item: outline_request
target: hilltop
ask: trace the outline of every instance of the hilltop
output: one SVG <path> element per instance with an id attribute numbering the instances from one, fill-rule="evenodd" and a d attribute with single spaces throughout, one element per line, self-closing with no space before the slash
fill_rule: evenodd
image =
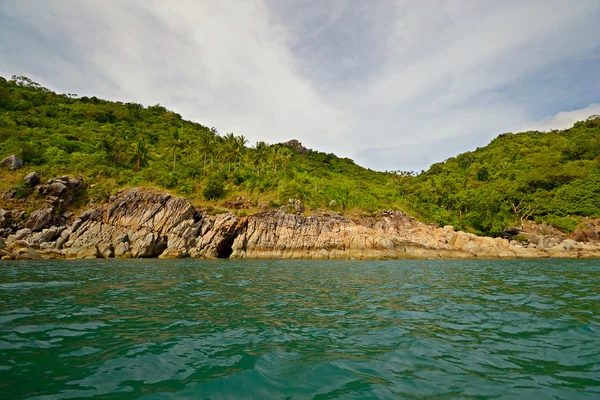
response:
<path id="1" fill-rule="evenodd" d="M 349 159 L 304 148 L 297 140 L 286 140 L 276 144 L 258 142 L 250 145 L 246 137 L 233 133 L 221 134 L 215 129 L 190 121 L 160 105 L 145 107 L 139 104 L 108 101 L 96 98 L 54 93 L 25 77 L 14 77 L 9 80 L 0 77 L 0 157 L 15 155 L 24 161 L 24 168 L 12 171 L 3 170 L 0 190 L 8 190 L 13 198 L 21 198 L 26 209 L 34 209 L 40 198 L 28 190 L 22 179 L 28 173 L 35 171 L 45 180 L 62 175 L 81 176 L 86 188 L 76 193 L 74 203 L 82 208 L 89 203 L 105 203 L 122 188 L 146 186 L 187 198 L 196 207 L 215 213 L 230 210 L 241 216 L 269 209 L 285 207 L 310 213 L 336 212 L 353 217 L 375 216 L 381 209 L 402 211 L 439 226 L 449 225 L 478 234 L 499 235 L 507 228 L 533 223 L 551 225 L 569 233 L 588 218 L 600 218 L 600 117 L 592 117 L 564 131 L 503 134 L 486 146 L 439 163 L 420 173 L 395 171 L 379 172 L 361 167 Z"/>

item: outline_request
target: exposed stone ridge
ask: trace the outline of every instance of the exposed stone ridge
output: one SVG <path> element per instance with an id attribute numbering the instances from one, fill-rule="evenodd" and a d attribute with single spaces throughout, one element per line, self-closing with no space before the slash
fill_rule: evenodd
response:
<path id="1" fill-rule="evenodd" d="M 499 238 L 480 237 L 448 227 L 440 228 L 422 223 L 400 212 L 384 211 L 377 217 L 352 220 L 341 216 L 292 214 L 272 210 L 246 217 L 237 217 L 229 213 L 212 216 L 199 212 L 187 200 L 144 189 L 135 188 L 122 191 L 107 204 L 88 209 L 69 223 L 55 216 L 56 210 L 46 205 L 34 212 L 24 225 L 9 228 L 12 232 L 4 242 L 0 242 L 0 254 L 7 258 L 65 257 L 69 258 L 154 257 L 179 257 L 290 258 L 338 259 L 343 258 L 370 259 L 393 258 L 554 257 L 600 257 L 600 244 L 596 241 L 580 242 L 570 239 L 533 235 L 527 247 L 516 241 Z M 0 212 L 0 222 L 10 213 Z"/>

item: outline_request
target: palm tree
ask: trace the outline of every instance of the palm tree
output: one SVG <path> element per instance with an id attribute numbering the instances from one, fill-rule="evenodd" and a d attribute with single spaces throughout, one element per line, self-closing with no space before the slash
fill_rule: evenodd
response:
<path id="1" fill-rule="evenodd" d="M 223 153 L 224 161 L 228 163 L 228 169 L 231 173 L 231 161 L 235 161 L 237 157 L 236 150 L 237 152 L 237 139 L 233 133 L 229 133 L 224 136 L 225 143 L 224 141 Z"/>
<path id="2" fill-rule="evenodd" d="M 203 165 L 204 169 L 204 175 L 206 175 L 206 169 L 207 155 L 212 154 L 213 152 L 213 147 L 215 143 L 215 136 L 211 133 L 206 131 L 202 131 L 200 135 L 198 143 L 198 147 L 200 151 L 203 155 L 204 161 Z"/>
<path id="3" fill-rule="evenodd" d="M 291 160 L 293 155 L 292 150 L 288 147 L 282 147 L 280 150 L 280 155 L 284 172 L 284 174 L 286 170 L 286 166 Z"/>
<path id="4" fill-rule="evenodd" d="M 274 177 L 277 173 L 277 163 L 279 159 L 279 146 L 275 145 L 273 146 L 272 147 L 272 153 L 271 157 L 273 162 L 274 170 Z"/>
<path id="5" fill-rule="evenodd" d="M 254 164 L 256 168 L 257 166 L 257 173 L 260 177 L 260 168 L 261 164 L 265 161 L 267 154 L 268 148 L 268 144 L 263 141 L 258 141 L 253 148 L 254 150 Z"/>
<path id="6" fill-rule="evenodd" d="M 135 160 L 136 172 L 139 172 L 140 167 L 144 167 L 148 166 L 148 160 L 150 160 L 150 156 L 145 142 L 143 138 L 139 138 L 137 142 L 134 145 L 134 153 L 133 157 Z"/>
<path id="7" fill-rule="evenodd" d="M 246 150 L 246 145 L 248 141 L 246 137 L 242 135 L 236 137 L 236 157 L 239 156 L 238 165 L 240 164 L 242 160 L 242 156 L 243 156 Z"/>
<path id="8" fill-rule="evenodd" d="M 172 133 L 170 148 L 172 148 L 173 154 L 173 168 L 174 170 L 176 166 L 176 162 L 177 150 L 181 148 L 183 144 L 180 133 L 180 129 L 175 129 Z"/>

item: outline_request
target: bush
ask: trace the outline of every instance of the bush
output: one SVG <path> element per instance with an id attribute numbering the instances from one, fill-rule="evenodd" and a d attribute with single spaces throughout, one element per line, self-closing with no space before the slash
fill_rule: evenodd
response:
<path id="1" fill-rule="evenodd" d="M 13 188 L 14 192 L 14 197 L 20 199 L 24 198 L 28 196 L 32 193 L 32 189 L 29 185 L 29 184 L 24 181 L 21 181 Z"/>
<path id="2" fill-rule="evenodd" d="M 111 194 L 111 187 L 106 184 L 97 184 L 88 190 L 88 194 L 90 199 L 96 202 L 102 203 L 108 201 Z"/>
<path id="3" fill-rule="evenodd" d="M 194 187 L 191 183 L 186 181 L 182 181 L 178 189 L 179 193 L 186 195 L 191 195 L 194 191 Z"/>
<path id="4" fill-rule="evenodd" d="M 203 195 L 205 199 L 210 200 L 221 198 L 224 196 L 224 180 L 222 176 L 217 174 L 210 177 L 203 191 Z"/>
<path id="5" fill-rule="evenodd" d="M 543 221 L 552 226 L 559 229 L 564 232 L 569 233 L 573 231 L 577 227 L 579 223 L 576 219 L 566 216 L 546 215 L 548 216 L 543 217 Z"/>

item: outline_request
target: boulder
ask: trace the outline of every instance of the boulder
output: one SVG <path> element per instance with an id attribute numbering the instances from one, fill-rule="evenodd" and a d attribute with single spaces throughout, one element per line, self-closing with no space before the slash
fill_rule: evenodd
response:
<path id="1" fill-rule="evenodd" d="M 43 185 L 39 189 L 39 191 L 42 195 L 55 197 L 59 199 L 63 197 L 68 191 L 68 187 L 62 182 L 52 181 L 48 183 Z"/>
<path id="2" fill-rule="evenodd" d="M 25 176 L 23 180 L 31 187 L 33 187 L 37 185 L 41 182 L 41 179 L 37 172 L 31 172 Z"/>
<path id="3" fill-rule="evenodd" d="M 52 227 L 44 229 L 40 232 L 35 233 L 30 236 L 26 239 L 29 243 L 33 244 L 40 245 L 50 242 L 54 242 L 61 236 L 62 232 L 66 230 L 66 226 L 52 226 Z"/>
<path id="4" fill-rule="evenodd" d="M 34 231 L 39 231 L 51 223 L 54 219 L 54 210 L 51 206 L 46 206 L 42 208 L 33 212 L 26 223 L 25 222 L 25 227 Z"/>
<path id="5" fill-rule="evenodd" d="M 19 230 L 15 232 L 15 234 L 9 236 L 8 235 L 7 242 L 12 242 L 24 239 L 25 238 L 32 234 L 32 230 L 27 228 L 25 228 Z"/>
<path id="6" fill-rule="evenodd" d="M 23 161 L 15 155 L 11 155 L 5 158 L 0 162 L 3 167 L 8 168 L 12 170 L 18 169 L 22 167 L 23 167 Z"/>
<path id="7" fill-rule="evenodd" d="M 8 244 L 7 249 L 14 254 L 16 259 L 31 260 L 36 260 L 42 258 L 39 253 L 34 250 L 28 243 L 22 240 L 18 240 Z"/>

